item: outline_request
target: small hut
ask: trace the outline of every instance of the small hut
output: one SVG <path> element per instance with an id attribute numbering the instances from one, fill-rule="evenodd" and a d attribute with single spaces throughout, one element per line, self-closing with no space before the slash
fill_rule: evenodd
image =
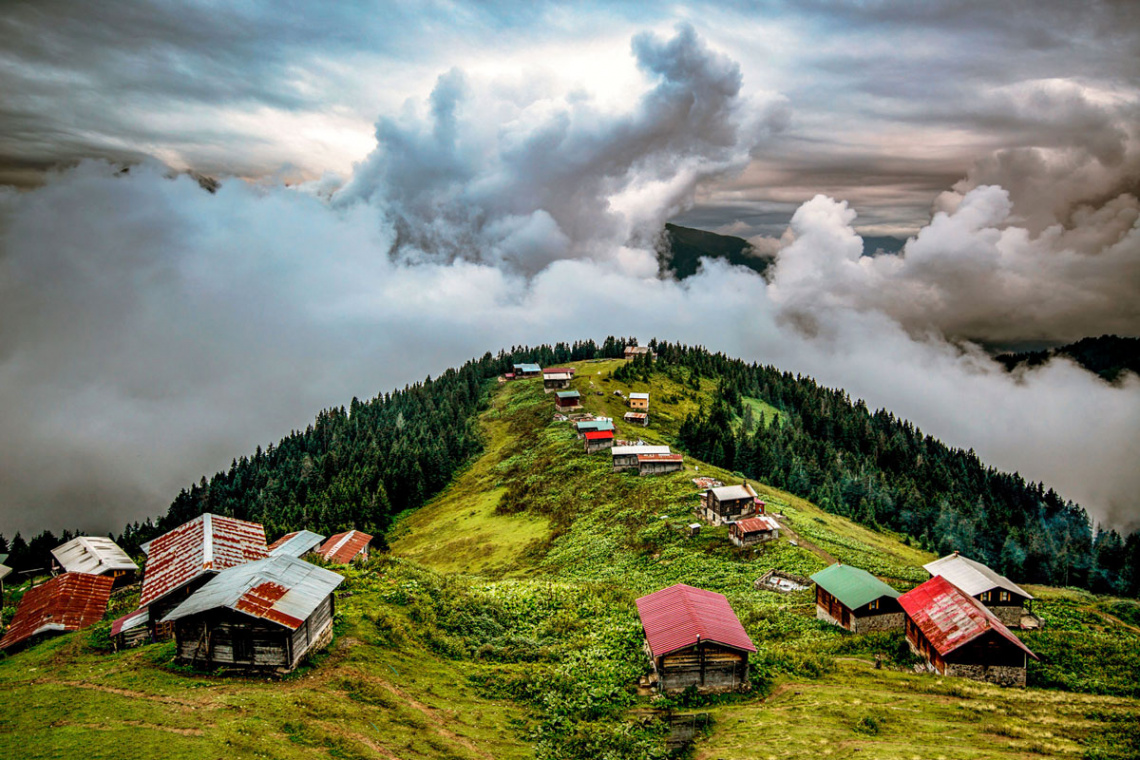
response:
<path id="1" fill-rule="evenodd" d="M 316 552 L 327 561 L 339 564 L 349 564 L 355 561 L 367 561 L 369 557 L 369 546 L 374 536 L 357 530 L 352 530 L 336 534 L 329 538 Z"/>
<path id="2" fill-rule="evenodd" d="M 176 657 L 179 662 L 209 667 L 230 666 L 251 669 L 287 672 L 295 668 L 305 654 L 331 641 L 335 601 L 333 592 L 343 580 L 343 576 L 293 557 L 275 556 L 234 567 L 220 573 L 168 614 L 163 622 L 173 625 L 177 644 Z"/>
<path id="3" fill-rule="evenodd" d="M 59 546 L 52 550 L 54 571 L 85 573 L 96 575 L 105 575 L 112 578 L 115 588 L 130 584 L 138 577 L 138 566 L 114 541 L 107 537 L 91 536 L 80 536 Z"/>
<path id="4" fill-rule="evenodd" d="M 141 608 L 127 614 L 115 620 L 112 624 L 110 636 L 116 651 L 132 648 L 150 642 L 149 612 L 147 608 Z"/>
<path id="5" fill-rule="evenodd" d="M 585 442 L 585 450 L 587 454 L 590 454 L 612 448 L 614 443 L 614 431 L 591 431 L 584 434 Z"/>
<path id="6" fill-rule="evenodd" d="M 646 411 L 649 407 L 649 393 L 629 393 L 629 405 L 631 409 Z"/>
<path id="7" fill-rule="evenodd" d="M 626 423 L 634 425 L 639 425 L 644 427 L 648 426 L 648 413 L 644 412 L 628 412 L 624 414 L 623 419 Z"/>
<path id="8" fill-rule="evenodd" d="M 571 412 L 583 409 L 579 392 L 576 390 L 568 390 L 566 391 L 558 391 L 555 395 L 555 402 L 557 411 L 563 413 Z"/>
<path id="9" fill-rule="evenodd" d="M 655 358 L 655 353 L 647 346 L 626 346 L 624 350 L 624 358 L 628 360 L 643 355 L 648 355 L 652 358 Z"/>
<path id="10" fill-rule="evenodd" d="M 650 660 L 659 690 L 668 693 L 681 691 L 691 686 L 702 692 L 731 691 L 748 684 L 748 655 L 757 651 L 724 595 L 682 584 L 678 584 L 637 599 L 636 604 L 645 636 L 645 648 Z"/>
<path id="11" fill-rule="evenodd" d="M 569 388 L 571 380 L 574 374 L 574 369 L 566 367 L 557 367 L 542 369 L 544 393 L 548 393 Z"/>
<path id="12" fill-rule="evenodd" d="M 317 549 L 326 538 L 314 532 L 305 530 L 286 533 L 268 546 L 268 556 L 290 556 L 299 558 Z"/>
<path id="13" fill-rule="evenodd" d="M 23 594 L 7 631 L 0 641 L 0 650 L 11 651 L 28 646 L 45 637 L 82 629 L 100 621 L 104 616 L 114 581 L 110 576 L 71 572 L 57 576 L 42 584 L 31 588 Z"/>
<path id="14" fill-rule="evenodd" d="M 671 454 L 670 446 L 628 446 L 614 446 L 611 451 L 614 472 L 630 469 L 639 469 L 638 457 L 642 455 L 657 454 Z"/>
<path id="15" fill-rule="evenodd" d="M 739 547 L 746 547 L 777 539 L 779 534 L 779 523 L 769 515 L 763 514 L 754 517 L 746 518 L 729 524 L 730 540 Z"/>
<path id="16" fill-rule="evenodd" d="M 683 455 L 679 453 L 667 453 L 663 454 L 647 453 L 637 454 L 638 472 L 640 476 L 663 474 L 679 471 L 683 469 Z"/>
<path id="17" fill-rule="evenodd" d="M 905 629 L 908 642 L 915 652 L 926 659 L 930 668 L 943 675 L 962 677 L 1008 686 L 1025 687 L 1028 657 L 1038 659 L 1002 622 L 979 601 L 941 576 L 936 576 L 898 598 L 898 602 L 905 613 Z"/>
<path id="18" fill-rule="evenodd" d="M 982 603 L 992 613 L 1007 626 L 1023 628 L 1037 628 L 1041 622 L 1031 611 L 1031 601 L 1034 597 L 1015 583 L 981 563 L 955 553 L 924 565 L 924 569 L 933 577 L 942 576 L 959 588 Z"/>
<path id="19" fill-rule="evenodd" d="M 823 569 L 810 577 L 816 584 L 816 617 L 856 633 L 897 629 L 903 627 L 903 612 L 898 600 L 900 593 L 866 571 L 849 565 L 838 563 Z"/>

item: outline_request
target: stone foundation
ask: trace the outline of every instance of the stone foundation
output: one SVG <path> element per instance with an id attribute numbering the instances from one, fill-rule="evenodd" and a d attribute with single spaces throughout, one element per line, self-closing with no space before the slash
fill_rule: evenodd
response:
<path id="1" fill-rule="evenodd" d="M 1024 688 L 1026 684 L 1026 667 L 950 664 L 947 663 L 945 675 L 964 678 L 991 683 L 1003 686 L 1011 686 Z"/>
<path id="2" fill-rule="evenodd" d="M 1012 628 L 1021 628 L 1021 620 L 1026 611 L 1022 606 L 1000 605 L 996 605 L 992 606 L 986 605 L 986 608 L 1005 625 Z"/>
<path id="3" fill-rule="evenodd" d="M 858 618 L 852 616 L 853 633 L 863 633 L 901 629 L 904 627 L 904 612 L 897 612 Z"/>

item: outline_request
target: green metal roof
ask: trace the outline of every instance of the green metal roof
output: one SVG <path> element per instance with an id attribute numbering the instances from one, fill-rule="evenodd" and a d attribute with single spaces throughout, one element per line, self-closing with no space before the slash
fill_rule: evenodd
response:
<path id="1" fill-rule="evenodd" d="M 576 398 L 581 396 L 577 390 L 572 390 L 570 391 L 565 391 L 557 392 L 556 395 L 559 398 Z"/>
<path id="2" fill-rule="evenodd" d="M 812 581 L 836 598 L 849 609 L 855 609 L 884 596 L 897 599 L 901 594 L 863 569 L 838 563 L 825 568 L 810 577 Z"/>

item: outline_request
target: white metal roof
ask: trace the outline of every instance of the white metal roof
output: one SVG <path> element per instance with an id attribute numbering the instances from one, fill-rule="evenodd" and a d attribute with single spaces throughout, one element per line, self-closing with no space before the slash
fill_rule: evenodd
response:
<path id="1" fill-rule="evenodd" d="M 649 400 L 649 393 L 630 393 L 629 396 L 630 399 L 645 400 Z"/>
<path id="2" fill-rule="evenodd" d="M 669 446 L 650 446 L 625 446 L 613 447 L 611 450 L 613 456 L 628 455 L 659 454 L 669 454 L 671 451 Z"/>
<path id="3" fill-rule="evenodd" d="M 1002 588 L 1032 600 L 1032 595 L 1014 583 L 983 564 L 962 556 L 955 553 L 929 563 L 923 566 L 932 576 L 941 576 L 972 597 L 995 588 Z"/>
<path id="4" fill-rule="evenodd" d="M 561 372 L 559 373 L 548 373 L 544 372 L 544 380 L 552 380 L 556 381 L 561 380 L 568 380 L 572 379 L 570 374 Z"/>
<path id="5" fill-rule="evenodd" d="M 0 580 L 3 580 L 9 574 L 13 571 L 13 568 L 3 564 L 0 564 Z"/>
<path id="6" fill-rule="evenodd" d="M 77 572 L 98 575 L 117 570 L 132 570 L 137 571 L 138 567 L 124 551 L 110 538 L 96 536 L 80 536 L 52 550 L 53 555 L 66 572 Z"/>
<path id="7" fill-rule="evenodd" d="M 755 498 L 755 494 L 748 488 L 742 485 L 734 485 L 730 486 L 724 486 L 710 489 L 719 501 L 730 500 L 735 500 L 749 498 Z"/>
<path id="8" fill-rule="evenodd" d="M 296 630 L 343 580 L 343 576 L 299 559 L 287 556 L 274 556 L 240 565 L 221 572 L 167 615 L 162 622 L 167 622 L 223 607 Z"/>
<path id="9" fill-rule="evenodd" d="M 314 550 L 325 540 L 324 536 L 308 530 L 302 530 L 291 534 L 283 541 L 276 542 L 269 552 L 269 556 L 283 556 L 300 557 L 309 552 Z"/>

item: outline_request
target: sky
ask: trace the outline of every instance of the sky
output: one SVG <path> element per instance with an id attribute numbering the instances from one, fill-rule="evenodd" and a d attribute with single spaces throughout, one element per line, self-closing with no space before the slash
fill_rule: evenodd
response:
<path id="1" fill-rule="evenodd" d="M 1132 3 L 582 3 L 370 3 L 38 2 L 0 7 L 0 377 L 0 533 L 72 528 L 103 532 L 163 511 L 180 488 L 309 422 L 319 409 L 405 385 L 498 348 L 616 334 L 686 342 L 802 373 L 912 420 L 930 434 L 1047 485 L 1084 506 L 1098 523 L 1129 529 L 1140 522 L 1140 381 L 1130 376 L 1114 387 L 1063 360 L 1011 376 L 983 348 L 1050 345 L 1106 333 L 1140 336 L 1140 11 Z M 666 221 L 742 236 L 773 263 L 766 277 L 711 261 L 683 283 L 660 275 L 655 253 Z M 899 237 L 899 252 L 871 255 L 864 237 Z M 221 183 L 208 193 L 195 177 Z"/>

